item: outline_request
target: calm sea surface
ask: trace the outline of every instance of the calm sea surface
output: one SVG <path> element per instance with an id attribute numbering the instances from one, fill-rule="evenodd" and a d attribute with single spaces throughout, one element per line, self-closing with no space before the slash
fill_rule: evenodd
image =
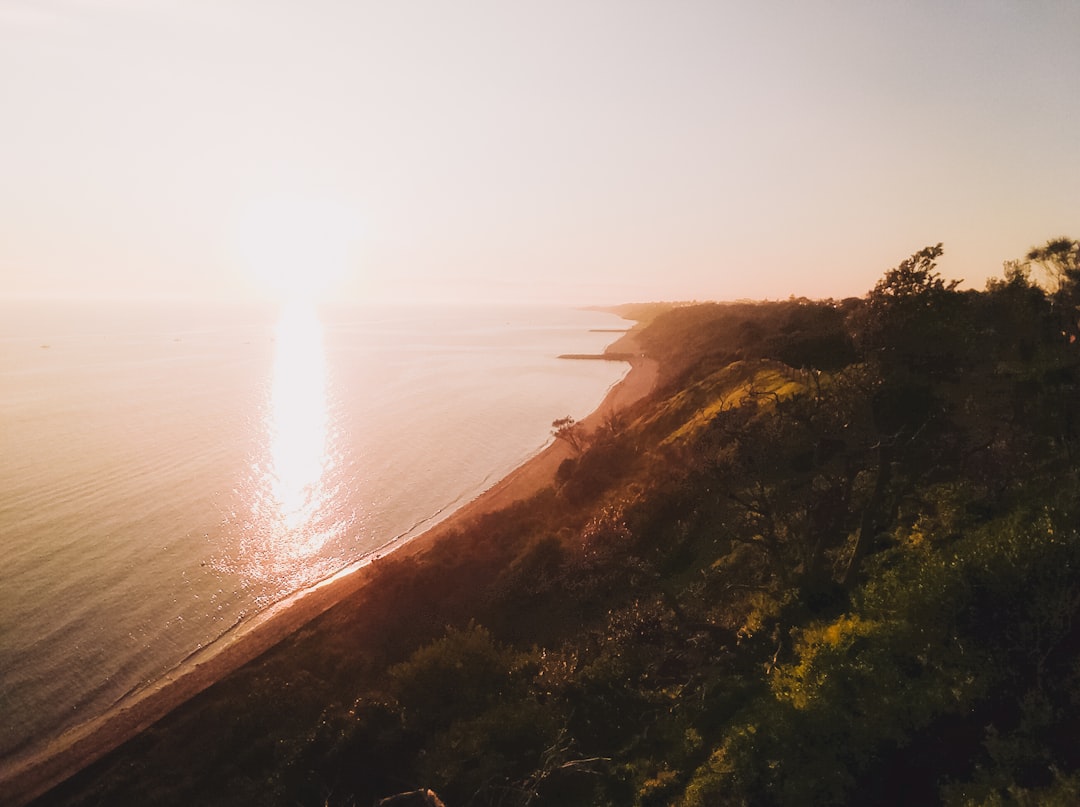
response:
<path id="1" fill-rule="evenodd" d="M 547 443 L 553 418 L 590 413 L 627 368 L 621 363 L 558 360 L 558 354 L 599 352 L 618 335 L 590 330 L 628 325 L 611 314 L 552 308 L 455 308 L 259 309 L 26 303 L 0 308 L 0 758 L 24 751 L 104 711 L 131 692 L 152 682 L 265 606 L 450 513 L 521 463 Z"/>

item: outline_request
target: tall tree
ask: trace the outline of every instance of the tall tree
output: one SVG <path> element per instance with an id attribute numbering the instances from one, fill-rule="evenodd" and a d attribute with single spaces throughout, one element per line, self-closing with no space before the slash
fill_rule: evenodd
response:
<path id="1" fill-rule="evenodd" d="M 1029 261 L 1035 262 L 1043 269 L 1051 283 L 1051 291 L 1059 291 L 1080 282 L 1080 242 L 1063 236 L 1049 240 L 1042 246 L 1032 248 L 1025 257 Z"/>

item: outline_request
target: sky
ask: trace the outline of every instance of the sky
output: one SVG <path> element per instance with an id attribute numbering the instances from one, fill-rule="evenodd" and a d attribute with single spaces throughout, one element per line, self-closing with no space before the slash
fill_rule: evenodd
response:
<path id="1" fill-rule="evenodd" d="M 363 301 L 616 303 L 647 300 L 770 299 L 863 295 L 889 267 L 926 245 L 944 242 L 941 273 L 978 289 L 1008 261 L 1053 237 L 1080 235 L 1080 2 L 911 0 L 902 3 L 555 0 L 346 2 L 342 0 L 0 0 L 0 297 L 239 299 L 297 295 Z"/>

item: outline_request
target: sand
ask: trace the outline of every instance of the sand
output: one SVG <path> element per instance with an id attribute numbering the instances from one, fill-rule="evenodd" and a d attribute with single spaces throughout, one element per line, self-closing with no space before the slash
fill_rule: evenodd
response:
<path id="1" fill-rule="evenodd" d="M 392 549 L 395 553 L 420 554 L 476 517 L 531 497 L 552 483 L 560 463 L 572 455 L 572 447 L 558 439 L 506 477 L 424 533 L 361 560 L 316 585 L 283 599 L 200 651 L 154 685 L 135 692 L 99 718 L 65 732 L 45 748 L 0 763 L 0 804 L 24 805 L 104 756 L 219 680 L 248 663 L 334 606 L 359 591 L 370 578 L 366 572 L 374 559 Z M 648 395 L 655 386 L 659 369 L 656 361 L 643 356 L 632 331 L 608 347 L 606 352 L 626 355 L 631 370 L 613 387 L 597 409 L 581 422 L 587 432 L 597 429 L 611 414 L 619 412 Z"/>

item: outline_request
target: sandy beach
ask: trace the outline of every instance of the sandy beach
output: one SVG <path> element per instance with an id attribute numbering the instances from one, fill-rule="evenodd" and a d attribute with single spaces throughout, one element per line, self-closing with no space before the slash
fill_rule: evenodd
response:
<path id="1" fill-rule="evenodd" d="M 0 803 L 20 805 L 27 803 L 110 752 L 222 678 L 256 658 L 334 606 L 360 591 L 370 578 L 371 562 L 388 551 L 420 555 L 474 518 L 528 498 L 552 483 L 560 463 L 571 455 L 572 449 L 562 441 L 555 441 L 489 489 L 416 537 L 408 538 L 346 568 L 326 580 L 283 599 L 200 651 L 152 686 L 133 693 L 101 717 L 67 731 L 43 749 L 0 763 Z M 581 422 L 587 431 L 594 431 L 610 414 L 620 412 L 651 393 L 658 376 L 658 362 L 642 355 L 632 330 L 607 348 L 606 353 L 619 354 L 631 365 L 627 375 L 610 390 L 598 408 Z"/>

